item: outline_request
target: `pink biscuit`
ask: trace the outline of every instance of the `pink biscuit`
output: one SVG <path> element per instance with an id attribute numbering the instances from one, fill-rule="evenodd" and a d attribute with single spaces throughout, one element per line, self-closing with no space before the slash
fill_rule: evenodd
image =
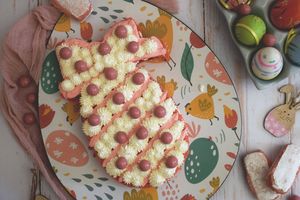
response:
<path id="1" fill-rule="evenodd" d="M 92 9 L 92 4 L 90 0 L 52 0 L 51 2 L 53 6 L 54 6 L 58 9 L 64 13 L 69 16 L 73 16 L 75 18 L 80 21 L 84 21 L 91 13 L 93 8 Z"/>
<path id="2" fill-rule="evenodd" d="M 296 178 L 300 168 L 300 147 L 294 144 L 290 144 L 283 147 L 279 154 L 275 160 L 269 171 L 267 181 L 274 191 L 275 191 L 281 194 L 285 194 L 292 186 Z"/>

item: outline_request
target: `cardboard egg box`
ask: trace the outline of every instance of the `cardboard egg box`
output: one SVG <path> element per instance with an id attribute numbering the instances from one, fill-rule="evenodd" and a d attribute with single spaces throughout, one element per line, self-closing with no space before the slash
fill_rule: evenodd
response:
<path id="1" fill-rule="evenodd" d="M 278 29 L 274 26 L 270 20 L 269 15 L 269 9 L 272 5 L 274 1 L 268 0 L 258 0 L 251 3 L 252 12 L 250 13 L 262 18 L 266 25 L 267 29 L 266 33 L 270 33 L 274 34 L 277 39 L 277 43 L 274 47 L 278 49 L 281 53 L 283 57 L 284 64 L 283 69 L 279 75 L 275 78 L 271 80 L 263 80 L 256 77 L 253 73 L 251 67 L 252 60 L 256 52 L 260 49 L 264 47 L 261 41 L 258 46 L 251 46 L 253 47 L 246 46 L 238 42 L 234 33 L 235 25 L 240 18 L 243 17 L 236 12 L 232 10 L 227 9 L 221 4 L 219 0 L 216 0 L 218 6 L 220 10 L 224 15 L 227 21 L 228 26 L 232 37 L 235 43 L 239 49 L 244 59 L 246 66 L 248 72 L 256 87 L 260 90 L 265 89 L 287 78 L 291 74 L 298 72 L 300 72 L 300 66 L 297 66 L 290 62 L 284 53 L 285 49 L 285 42 L 288 36 L 289 31 L 283 31 Z"/>

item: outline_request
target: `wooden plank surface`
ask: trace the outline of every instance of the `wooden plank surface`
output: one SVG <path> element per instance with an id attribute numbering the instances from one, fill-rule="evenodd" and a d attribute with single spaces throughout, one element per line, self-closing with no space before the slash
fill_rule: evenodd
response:
<path id="1" fill-rule="evenodd" d="M 274 138 L 263 129 L 263 120 L 267 112 L 273 107 L 284 102 L 284 97 L 277 92 L 277 88 L 287 82 L 294 83 L 300 91 L 299 74 L 295 74 L 285 81 L 272 88 L 262 91 L 257 90 L 247 74 L 240 54 L 231 39 L 229 33 L 225 20 L 222 15 L 217 9 L 215 1 L 207 0 L 179 0 L 180 13 L 176 16 L 183 21 L 202 37 L 215 53 L 226 68 L 235 83 L 240 100 L 243 114 L 243 134 L 239 156 L 233 169 L 225 183 L 222 187 L 211 200 L 250 200 L 255 198 L 249 191 L 244 178 L 244 173 L 242 165 L 242 157 L 248 152 L 259 149 L 265 151 L 272 160 L 282 145 L 292 142 L 300 145 L 300 116 L 297 117 L 293 133 L 289 136 L 279 139 Z M 0 117 L 0 125 L 1 129 L 0 146 L 0 199 L 9 200 L 28 199 L 31 185 L 31 176 L 30 169 L 33 165 L 29 157 L 23 151 L 16 141 L 1 114 Z M 37 6 L 48 2 L 48 0 L 12 0 L 8 1 L 0 0 L 0 41 L 3 41 L 5 35 L 11 26 L 21 17 Z M 42 192 L 52 200 L 58 199 L 43 179 L 42 184 Z M 290 193 L 292 193 L 300 195 L 300 179 L 299 176 Z"/>

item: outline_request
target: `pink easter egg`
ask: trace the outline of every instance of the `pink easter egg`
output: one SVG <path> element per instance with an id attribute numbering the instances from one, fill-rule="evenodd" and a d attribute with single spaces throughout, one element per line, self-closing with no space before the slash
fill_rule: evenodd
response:
<path id="1" fill-rule="evenodd" d="M 205 68 L 209 76 L 215 80 L 224 84 L 231 85 L 232 83 L 227 73 L 222 65 L 216 57 L 211 51 L 207 56 L 206 59 L 205 64 Z"/>
<path id="2" fill-rule="evenodd" d="M 82 142 L 72 133 L 68 131 L 62 130 L 58 130 L 49 134 L 46 140 L 46 150 L 49 156 L 53 159 L 63 164 L 75 167 L 79 167 L 85 165 L 88 161 L 88 155 L 86 150 Z"/>

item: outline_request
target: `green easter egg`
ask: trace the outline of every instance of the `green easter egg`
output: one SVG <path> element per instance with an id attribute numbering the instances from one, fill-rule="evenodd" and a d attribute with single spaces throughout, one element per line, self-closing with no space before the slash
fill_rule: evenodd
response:
<path id="1" fill-rule="evenodd" d="M 185 167 L 184 165 L 186 179 L 187 179 L 190 183 L 195 184 L 199 183 L 209 176 L 212 173 L 216 166 L 218 162 L 219 158 L 219 152 L 217 147 L 215 143 L 212 141 L 206 138 L 199 138 L 197 139 L 191 143 L 189 151 L 189 155 L 185 162 Z"/>
<path id="2" fill-rule="evenodd" d="M 249 15 L 242 18 L 236 23 L 235 28 L 235 35 L 237 40 L 242 44 L 249 46 L 253 46 L 258 45 L 266 32 L 266 25 L 264 21 L 259 17 L 254 15 Z"/>
<path id="3" fill-rule="evenodd" d="M 59 83 L 61 82 L 62 78 L 58 61 L 56 55 L 55 51 L 51 51 L 53 52 L 49 53 L 44 62 L 43 65 L 41 80 L 41 84 L 42 88 L 45 93 L 50 94 L 56 93 L 59 89 Z"/>

